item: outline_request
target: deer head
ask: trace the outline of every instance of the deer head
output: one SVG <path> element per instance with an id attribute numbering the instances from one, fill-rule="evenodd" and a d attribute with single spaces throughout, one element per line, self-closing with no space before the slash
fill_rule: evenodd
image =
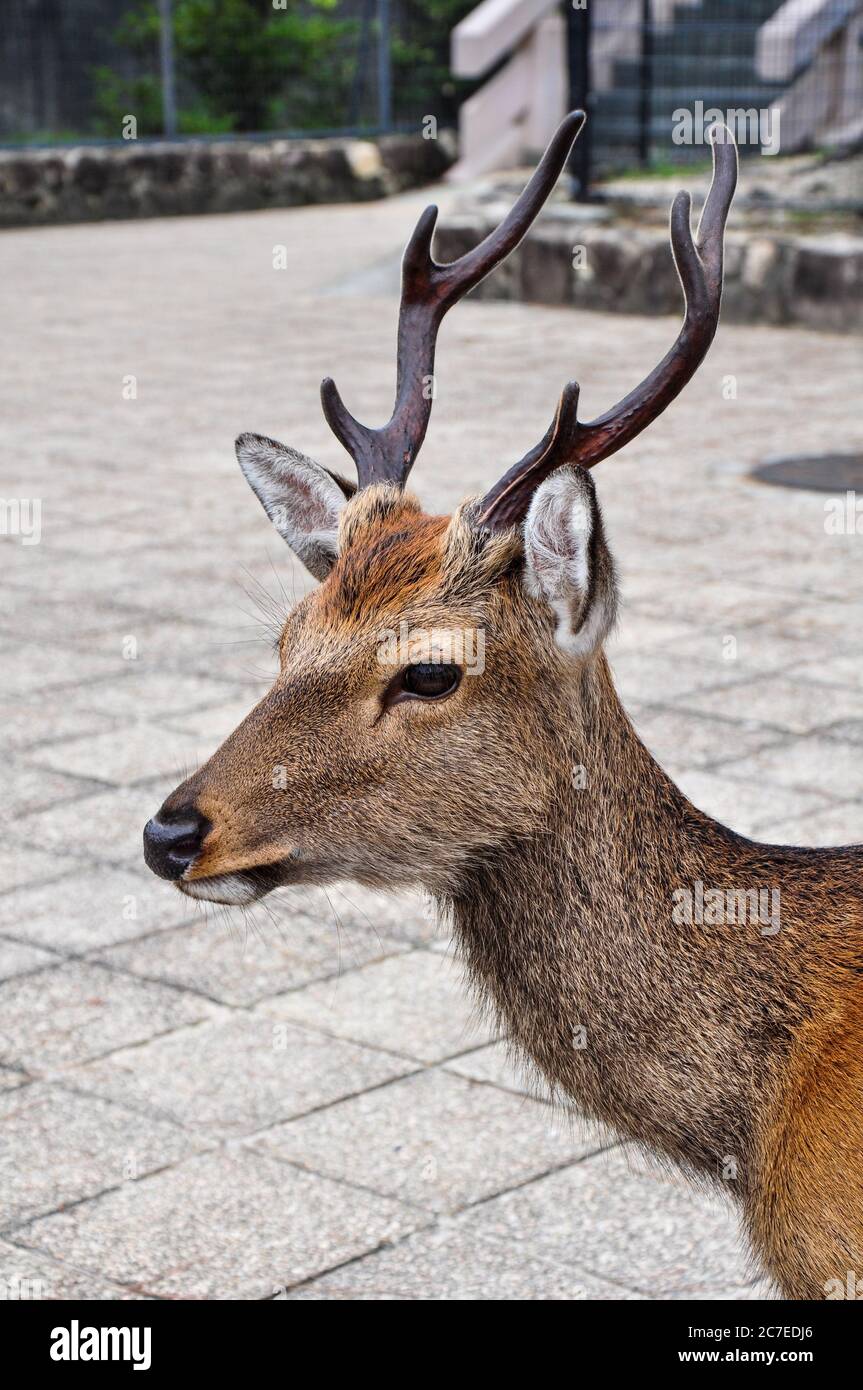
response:
<path id="1" fill-rule="evenodd" d="M 577 111 L 564 119 L 527 186 L 507 217 L 479 246 L 452 264 L 436 264 L 430 250 L 437 209 L 425 210 L 405 250 L 398 338 L 396 402 L 390 422 L 373 431 L 350 415 L 331 379 L 321 386 L 326 420 L 356 463 L 357 487 L 289 447 L 249 433 L 236 441 L 240 466 L 276 528 L 321 585 L 293 608 L 280 638 L 280 672 L 272 689 L 203 767 L 173 792 L 144 832 L 148 866 L 192 897 L 228 903 L 249 903 L 279 885 L 354 879 L 371 886 L 423 885 L 434 893 L 451 893 L 474 856 L 537 827 L 559 771 L 562 732 L 578 721 L 578 689 L 598 657 L 615 615 L 615 580 L 589 468 L 630 441 L 674 399 L 702 360 L 716 331 L 721 293 L 724 225 L 736 181 L 736 151 L 728 133 L 713 143 L 714 177 L 695 241 L 691 235 L 689 194 L 679 193 L 671 210 L 671 244 L 686 299 L 685 321 L 674 345 L 650 375 L 612 409 L 589 424 L 577 419 L 578 386 L 567 384 L 544 438 L 480 499 L 469 499 L 451 518 L 427 515 L 404 487 L 428 426 L 437 329 L 445 313 L 517 245 L 547 199 L 585 117 Z"/>

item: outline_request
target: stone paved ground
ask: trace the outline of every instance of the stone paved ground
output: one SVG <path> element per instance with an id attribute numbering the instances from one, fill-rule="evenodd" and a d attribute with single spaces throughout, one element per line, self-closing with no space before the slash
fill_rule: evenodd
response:
<path id="1" fill-rule="evenodd" d="M 332 371 L 361 419 L 385 419 L 393 380 L 392 257 L 422 201 L 414 194 L 386 204 L 4 233 L 1 496 L 43 499 L 41 544 L 5 540 L 0 637 L 4 754 L 0 867 L 0 1110 L 0 1278 L 55 1297 L 588 1298 L 764 1297 L 727 1207 L 646 1166 L 613 1141 L 553 1112 L 469 1015 L 456 962 L 418 900 L 343 890 L 291 893 L 252 930 L 226 919 L 206 921 L 142 868 L 140 830 L 167 790 L 233 726 L 264 684 L 272 660 L 258 640 L 257 584 L 282 601 L 305 583 L 238 475 L 231 440 L 244 428 L 280 436 L 338 466 L 342 461 L 315 404 L 319 378 Z M 697 803 L 742 831 L 777 840 L 824 844 L 863 839 L 863 666 L 859 655 L 862 536 L 826 534 L 823 497 L 753 485 L 741 472 L 767 455 L 859 445 L 860 352 L 850 341 L 775 329 L 725 328 L 696 380 L 656 427 L 598 473 L 626 603 L 613 657 L 621 689 L 647 742 Z M 601 411 L 659 359 L 675 325 L 514 305 L 462 305 L 442 330 L 437 409 L 415 482 L 433 509 L 481 487 L 543 431 L 562 381 L 580 375 L 586 415 Z M 276 245 L 287 247 L 287 269 L 272 269 Z"/>

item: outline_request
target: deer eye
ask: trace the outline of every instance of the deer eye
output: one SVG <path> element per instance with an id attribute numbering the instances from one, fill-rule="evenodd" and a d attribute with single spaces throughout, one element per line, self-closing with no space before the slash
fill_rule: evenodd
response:
<path id="1" fill-rule="evenodd" d="M 400 688 L 405 694 L 426 699 L 440 698 L 453 692 L 457 687 L 461 678 L 461 668 L 454 665 L 438 663 L 420 663 L 407 666 L 400 674 Z"/>

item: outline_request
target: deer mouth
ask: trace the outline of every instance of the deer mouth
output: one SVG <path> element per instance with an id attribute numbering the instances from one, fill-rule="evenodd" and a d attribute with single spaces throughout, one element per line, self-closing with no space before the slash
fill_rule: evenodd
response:
<path id="1" fill-rule="evenodd" d="M 184 895 L 197 900 L 231 906 L 246 906 L 259 900 L 275 888 L 287 881 L 286 865 L 276 864 L 237 872 L 219 874 L 190 880 L 182 879 L 176 882 L 176 886 Z"/>

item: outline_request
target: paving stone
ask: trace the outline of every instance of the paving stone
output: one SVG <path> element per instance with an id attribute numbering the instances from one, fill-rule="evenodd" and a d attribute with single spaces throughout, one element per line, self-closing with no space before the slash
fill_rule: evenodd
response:
<path id="1" fill-rule="evenodd" d="M 843 721 L 824 727 L 820 730 L 822 735 L 840 742 L 846 742 L 856 745 L 863 744 L 863 719 L 852 719 Z"/>
<path id="2" fill-rule="evenodd" d="M 263 630 L 261 623 L 246 615 L 240 615 L 238 622 L 227 618 L 223 625 L 201 629 L 199 624 L 184 624 L 182 630 L 177 623 L 168 619 L 150 631 L 142 627 L 138 634 L 141 654 L 139 660 L 143 670 L 173 670 L 188 677 L 195 674 L 225 683 L 222 704 L 235 703 L 241 707 L 236 724 L 270 688 L 278 672 L 278 656 L 273 649 L 275 630 Z M 187 711 L 174 707 L 170 718 L 192 722 Z"/>
<path id="3" fill-rule="evenodd" d="M 54 876 L 68 868 L 81 867 L 74 860 L 119 865 L 133 863 L 136 867 L 143 864 L 143 828 L 177 784 L 174 777 L 163 777 L 152 782 L 98 793 L 21 817 L 12 829 L 17 841 L 52 849 L 52 861 L 56 866 Z M 49 872 L 31 873 L 21 881 L 49 878 Z"/>
<path id="4" fill-rule="evenodd" d="M 80 556 L 101 560 L 110 553 L 111 559 L 130 556 L 130 563 L 141 568 L 146 566 L 156 538 L 152 527 L 142 517 L 137 527 L 127 512 L 101 516 L 99 527 L 80 527 L 74 514 L 54 513 L 53 507 L 51 511 L 54 524 L 49 534 L 53 554 L 63 552 L 76 557 Z M 134 555 L 130 552 L 144 552 Z"/>
<path id="5" fill-rule="evenodd" d="M 15 1302 L 62 1300 L 104 1301 L 109 1300 L 138 1300 L 141 1296 L 118 1285 L 111 1284 L 97 1273 L 81 1270 L 26 1249 L 7 1241 L 0 1241 L 0 1300 Z"/>
<path id="6" fill-rule="evenodd" d="M 783 815 L 807 815 L 823 809 L 829 804 L 826 797 L 814 790 L 809 791 L 796 787 L 781 787 L 766 781 L 752 764 L 756 755 L 752 754 L 740 766 L 740 780 L 726 775 L 727 764 L 718 772 L 693 769 L 680 770 L 676 775 L 678 786 L 695 806 L 740 834 L 760 838 L 763 828 Z M 741 780 L 745 771 L 749 780 Z"/>
<path id="7" fill-rule="evenodd" d="M 78 954 L 97 950 L 190 921 L 196 906 L 167 884 L 144 870 L 141 874 L 101 867 L 82 870 L 77 871 L 49 884 L 19 889 L 0 896 L 0 931 L 60 953 Z"/>
<path id="8" fill-rule="evenodd" d="M 770 843 L 817 847 L 831 847 L 863 844 L 863 800 L 829 807 L 800 817 L 779 820 L 765 824 L 760 833 L 765 842 Z"/>
<path id="9" fill-rule="evenodd" d="M 192 710 L 223 704 L 231 695 L 240 698 L 242 690 L 227 682 L 192 674 L 146 669 L 128 661 L 121 663 L 126 669 L 113 680 L 104 680 L 82 687 L 76 692 L 75 701 L 79 707 L 89 706 L 108 716 L 125 718 L 154 720 L 164 715 L 182 712 L 186 718 Z M 249 707 L 255 702 L 252 697 Z"/>
<path id="10" fill-rule="evenodd" d="M 86 711 L 70 708 L 64 701 L 62 708 L 49 692 L 49 697 L 23 695 L 15 699 L 0 699 L 0 725 L 6 747 L 15 752 L 47 742 L 93 732 L 110 725 L 112 721 L 97 711 Z"/>
<path id="11" fill-rule="evenodd" d="M 831 649 L 831 661 L 834 654 L 841 656 L 841 649 L 845 647 L 848 657 L 856 651 L 863 610 L 859 601 L 843 602 L 834 598 L 828 603 L 798 602 L 789 607 L 783 619 L 776 624 L 778 631 L 806 641 L 828 642 Z M 859 554 L 849 553 L 838 567 L 840 572 L 850 576 L 859 565 Z"/>
<path id="12" fill-rule="evenodd" d="M 76 1088 L 123 1100 L 153 1115 L 167 1117 L 197 1133 L 223 1137 L 240 1137 L 381 1084 L 416 1068 L 412 1061 L 288 1024 L 259 1011 L 173 1033 L 140 1047 L 129 1048 L 73 1073 Z"/>
<path id="13" fill-rule="evenodd" d="M 185 682 L 195 677 L 224 682 L 228 688 L 222 695 L 226 698 L 233 684 L 241 686 L 246 682 L 248 658 L 252 648 L 218 640 L 218 635 L 206 628 L 203 640 L 199 623 L 166 617 L 154 618 L 152 608 L 123 609 L 124 619 L 110 630 L 93 634 L 85 640 L 89 648 L 110 655 L 117 663 L 117 674 L 130 673 L 135 681 L 160 674 L 181 676 Z M 136 713 L 150 717 L 152 711 L 143 704 Z M 71 639 L 73 645 L 83 645 L 76 632 Z M 179 708 L 174 694 L 171 702 L 175 713 Z M 146 603 L 146 591 L 142 591 L 138 603 Z"/>
<path id="14" fill-rule="evenodd" d="M 196 738 L 215 749 L 234 731 L 254 706 L 255 701 L 250 695 L 210 708 L 191 713 L 177 713 L 165 716 L 161 721 L 165 727 Z"/>
<path id="15" fill-rule="evenodd" d="M 460 957 L 458 942 L 453 936 L 438 936 L 431 941 L 427 943 L 427 949 L 450 958 L 455 961 L 459 961 Z"/>
<path id="16" fill-rule="evenodd" d="M 686 627 L 685 635 L 669 640 L 660 650 L 663 655 L 674 657 L 687 674 L 694 666 L 702 674 L 700 689 L 725 688 L 768 677 L 773 678 L 797 667 L 811 656 L 811 645 L 791 638 L 778 636 L 770 623 L 749 627 L 732 624 L 712 625 L 705 620 L 699 627 Z M 636 626 L 640 625 L 643 616 L 640 612 L 632 618 Z"/>
<path id="17" fill-rule="evenodd" d="M 22 1065 L 35 1076 L 87 1060 L 213 1015 L 214 1006 L 194 995 L 183 994 L 154 983 L 133 979 L 84 962 L 71 962 L 0 984 L 0 1061 Z"/>
<path id="18" fill-rule="evenodd" d="M 849 654 L 837 654 L 831 651 L 822 653 L 818 658 L 800 666 L 797 674 L 801 678 L 811 680 L 815 685 L 842 686 L 860 692 L 863 688 L 863 671 L 859 653 Z M 859 622 L 856 629 L 859 633 Z"/>
<path id="19" fill-rule="evenodd" d="M 762 587 L 727 582 L 709 587 L 676 584 L 662 587 L 662 617 L 681 620 L 699 626 L 721 627 L 729 633 L 758 624 L 778 623 L 788 612 L 788 603 L 784 595 L 767 592 Z"/>
<path id="20" fill-rule="evenodd" d="M 41 692 L 54 687 L 60 688 L 94 680 L 109 673 L 112 668 L 111 659 L 83 651 L 60 650 L 53 646 L 22 642 L 10 645 L 4 654 L 3 667 L 3 690 L 6 697 L 32 691 Z"/>
<path id="21" fill-rule="evenodd" d="M 469 1079 L 487 1083 L 502 1089 L 526 1095 L 546 1103 L 550 1099 L 546 1082 L 526 1058 L 515 1058 L 506 1041 L 501 1040 L 455 1058 L 443 1064 L 446 1070 Z"/>
<path id="22" fill-rule="evenodd" d="M 27 1073 L 21 1069 L 0 1065 L 0 1091 L 13 1090 L 29 1083 L 30 1079 Z"/>
<path id="23" fill-rule="evenodd" d="M 771 746 L 742 760 L 729 760 L 721 765 L 721 772 L 728 778 L 750 777 L 775 787 L 800 789 L 841 800 L 863 798 L 863 758 L 848 756 L 848 751 L 835 741 L 813 734 L 789 744 Z"/>
<path id="24" fill-rule="evenodd" d="M 38 1082 L 0 1095 L 2 1134 L 0 1141 L 0 1227 L 6 1230 L 36 1216 L 130 1181 L 196 1151 L 201 1144 L 177 1127 L 159 1120 L 147 1119 L 123 1106 L 65 1090 L 59 1086 Z"/>
<path id="25" fill-rule="evenodd" d="M 203 629 L 216 634 L 215 641 L 220 633 L 224 640 L 237 640 L 249 635 L 250 614 L 253 620 L 253 609 L 243 589 L 242 574 L 232 578 L 220 574 L 180 575 L 175 573 L 151 574 L 147 575 L 147 597 L 153 608 L 170 619 L 187 619 L 191 613 Z M 128 580 L 121 582 L 113 593 L 118 604 L 133 605 L 140 600 L 140 581 Z"/>
<path id="26" fill-rule="evenodd" d="M 612 667 L 616 685 L 625 706 L 630 700 L 651 703 L 667 703 L 714 684 L 714 676 L 700 660 L 684 661 L 666 652 L 632 651 L 613 658 Z"/>
<path id="27" fill-rule="evenodd" d="M 118 600 L 119 584 L 129 584 L 130 572 L 134 573 L 135 557 L 113 554 L 106 548 L 97 565 L 90 557 L 61 551 L 51 552 L 42 545 L 38 550 L 43 557 L 37 568 L 16 569 L 9 576 L 10 582 L 19 586 L 22 593 L 30 593 L 39 601 L 67 591 L 88 602 L 110 596 L 120 607 L 135 606 L 135 597 L 125 593 L 122 600 Z M 140 579 L 137 592 L 140 598 Z"/>
<path id="28" fill-rule="evenodd" d="M 56 879 L 76 865 L 75 861 L 60 853 L 61 843 L 56 853 L 33 849 L 26 843 L 16 845 L 7 842 L 7 848 L 0 848 L 0 902 L 4 894 L 20 886 Z M 16 826 L 16 831 L 25 822 L 21 819 Z"/>
<path id="29" fill-rule="evenodd" d="M 718 1301 L 771 1301 L 781 1298 L 779 1291 L 766 1280 L 756 1280 L 742 1287 L 736 1285 L 727 1287 L 711 1287 L 707 1289 L 691 1291 L 687 1289 L 666 1293 L 663 1297 L 664 1301 L 707 1301 L 712 1303 Z"/>
<path id="30" fill-rule="evenodd" d="M 535 1258 L 557 1261 L 639 1292 L 650 1298 L 747 1286 L 755 1277 L 742 1253 L 739 1220 L 721 1198 L 702 1194 L 637 1158 L 631 1151 L 616 1149 L 582 1161 L 475 1207 L 462 1219 L 465 1230 L 506 1246 L 527 1247 Z"/>
<path id="31" fill-rule="evenodd" d="M 64 801 L 71 801 L 103 789 L 93 778 L 91 769 L 78 776 L 69 776 L 62 772 L 9 759 L 4 766 L 3 800 L 0 806 L 0 827 L 11 826 L 22 816 Z"/>
<path id="32" fill-rule="evenodd" d="M 656 651 L 675 643 L 686 642 L 697 629 L 690 628 L 687 624 L 647 613 L 631 612 L 624 609 L 624 617 L 615 628 L 606 644 L 606 651 L 612 662 L 618 657 L 633 651 Z M 626 587 L 624 582 L 624 595 Z"/>
<path id="33" fill-rule="evenodd" d="M 600 1146 L 592 1132 L 547 1106 L 433 1068 L 267 1131 L 257 1142 L 258 1147 L 326 1176 L 346 1180 L 436 1211 L 455 1210 L 593 1151 Z"/>
<path id="34" fill-rule="evenodd" d="M 829 694 L 815 685 L 781 676 L 772 676 L 768 679 L 746 682 L 722 689 L 691 694 L 685 701 L 687 709 L 728 719 L 751 721 L 796 734 L 808 734 L 826 723 L 851 717 L 860 711 L 860 697 L 849 691 L 838 689 Z M 757 746 L 753 741 L 743 747 L 735 734 L 734 745 L 739 752 L 747 753 Z"/>
<path id="35" fill-rule="evenodd" d="M 116 641 L 116 634 L 123 631 L 135 610 L 120 609 L 89 596 L 76 595 L 74 601 L 74 627 L 69 626 L 70 599 L 65 592 L 62 600 L 44 596 L 35 602 L 22 590 L 7 590 L 0 598 L 0 628 L 28 641 L 71 643 L 101 650 L 103 642 Z"/>
<path id="36" fill-rule="evenodd" d="M 374 1252 L 287 1293 L 287 1301 L 522 1301 L 641 1300 L 645 1296 L 598 1278 L 560 1260 L 545 1257 L 526 1239 L 508 1244 L 486 1239 L 473 1226 L 466 1230 L 462 1219 L 455 1217 L 428 1231 L 417 1232 L 393 1247 Z"/>
<path id="37" fill-rule="evenodd" d="M 147 722 L 143 721 L 115 730 L 56 743 L 29 754 L 32 767 L 53 769 L 61 773 L 70 773 L 80 778 L 94 776 L 104 783 L 126 785 L 158 776 L 173 777 L 177 783 L 182 780 L 186 770 L 193 770 L 213 751 L 197 740 Z"/>
<path id="38" fill-rule="evenodd" d="M 216 917 L 107 951 L 100 957 L 106 965 L 202 993 L 227 1005 L 247 1005 L 325 977 L 338 976 L 361 965 L 405 949 L 402 945 L 371 933 L 340 930 L 331 922 L 321 923 L 302 917 L 283 920 L 276 926 L 264 916 L 253 923 Z"/>
<path id="39" fill-rule="evenodd" d="M 30 973 L 45 966 L 57 964 L 57 957 L 49 952 L 17 941 L 0 940 L 0 982 L 18 975 Z"/>
<path id="40" fill-rule="evenodd" d="M 4 588 L 11 611 L 17 611 L 29 601 L 37 601 L 45 595 L 51 595 L 62 588 L 64 571 L 62 557 L 51 556 L 47 548 L 42 545 L 31 547 L 9 543 L 8 538 L 3 546 L 4 570 Z"/>
<path id="41" fill-rule="evenodd" d="M 277 1016 L 323 1029 L 336 1036 L 384 1048 L 427 1062 L 436 1062 L 492 1039 L 491 1029 L 476 1019 L 475 1012 L 462 981 L 461 967 L 444 955 L 419 950 L 374 964 L 268 1002 L 260 1007 Z"/>
<path id="42" fill-rule="evenodd" d="M 718 762 L 727 756 L 730 743 L 737 752 L 748 753 L 783 738 L 783 734 L 763 729 L 755 724 L 733 723 L 717 718 L 709 718 L 681 709 L 659 709 L 648 706 L 631 715 L 636 731 L 661 766 L 675 777 L 678 769 L 696 768 Z M 682 698 L 689 705 L 701 698 L 694 694 Z"/>
<path id="43" fill-rule="evenodd" d="M 68 1211 L 48 1216 L 29 1225 L 18 1236 L 38 1250 L 102 1272 L 102 1276 L 159 1298 L 258 1299 L 272 1296 L 288 1286 L 418 1228 L 425 1217 L 395 1201 L 308 1174 L 260 1154 L 249 1151 L 203 1155 Z"/>
<path id="44" fill-rule="evenodd" d="M 293 914 L 330 924 L 346 934 L 368 931 L 389 939 L 414 944 L 430 944 L 438 940 L 440 931 L 435 910 L 430 898 L 419 893 L 395 891 L 387 892 L 364 888 L 357 884 L 340 883 L 323 888 L 305 886 L 279 890 L 267 900 L 278 920 Z"/>

